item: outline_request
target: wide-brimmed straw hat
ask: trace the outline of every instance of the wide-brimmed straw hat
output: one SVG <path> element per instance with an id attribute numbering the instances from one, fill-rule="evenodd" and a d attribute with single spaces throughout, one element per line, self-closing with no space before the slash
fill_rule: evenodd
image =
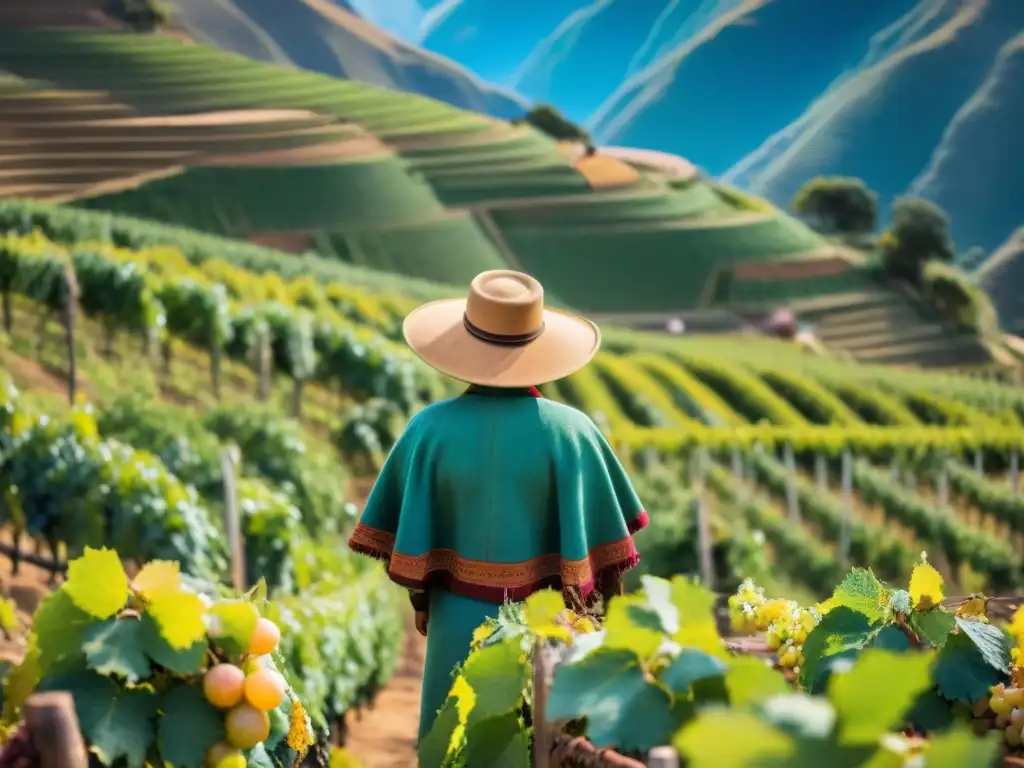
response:
<path id="1" fill-rule="evenodd" d="M 435 301 L 417 308 L 406 317 L 403 328 L 406 341 L 417 355 L 436 370 L 467 383 L 498 387 L 526 387 L 545 383 L 565 377 L 586 365 L 598 350 L 601 338 L 599 328 L 589 320 L 566 313 L 544 308 L 544 289 L 534 277 L 513 270 L 492 270 L 480 274 L 472 281 L 467 298 Z"/>

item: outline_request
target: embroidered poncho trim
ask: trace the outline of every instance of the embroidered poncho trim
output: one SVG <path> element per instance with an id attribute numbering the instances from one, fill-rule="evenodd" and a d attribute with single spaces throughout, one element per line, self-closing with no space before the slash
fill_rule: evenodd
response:
<path id="1" fill-rule="evenodd" d="M 389 577 L 396 583 L 412 590 L 424 590 L 434 584 L 441 584 L 455 593 L 492 602 L 524 599 L 540 588 L 577 588 L 585 600 L 593 593 L 603 573 L 610 571 L 622 572 L 638 565 L 639 557 L 631 535 L 649 524 L 648 515 L 639 504 L 613 454 L 607 461 L 615 465 L 608 470 L 615 472 L 618 480 L 627 484 L 626 500 L 611 505 L 618 511 L 619 529 L 624 535 L 613 540 L 586 546 L 586 556 L 578 559 L 567 558 L 557 553 L 550 553 L 515 562 L 498 562 L 470 559 L 449 548 L 432 548 L 419 556 L 396 551 L 396 534 L 362 521 L 356 524 L 349 541 L 350 548 L 359 553 L 387 561 Z M 473 387 L 466 394 L 543 397 L 536 388 L 496 391 Z M 379 524 L 379 515 L 372 521 Z"/>

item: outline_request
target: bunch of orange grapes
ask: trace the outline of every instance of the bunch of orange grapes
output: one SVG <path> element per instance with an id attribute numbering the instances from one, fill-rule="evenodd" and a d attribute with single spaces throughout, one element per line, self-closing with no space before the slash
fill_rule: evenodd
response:
<path id="1" fill-rule="evenodd" d="M 242 751 L 253 747 L 269 738 L 271 725 L 268 713 L 282 704 L 287 692 L 287 684 L 283 676 L 265 662 L 280 642 L 280 630 L 272 621 L 261 617 L 257 622 L 248 652 L 240 666 L 226 662 L 218 663 L 207 671 L 203 680 L 203 692 L 208 702 L 219 709 L 226 711 L 225 722 L 226 741 L 214 745 L 207 753 L 207 768 L 244 768 L 246 761 Z"/>

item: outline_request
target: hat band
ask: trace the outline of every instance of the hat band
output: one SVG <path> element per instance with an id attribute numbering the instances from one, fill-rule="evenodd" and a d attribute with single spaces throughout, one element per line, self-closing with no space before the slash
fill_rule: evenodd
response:
<path id="1" fill-rule="evenodd" d="M 530 343 L 539 337 L 545 329 L 544 322 L 537 330 L 522 334 L 498 334 L 487 331 L 473 324 L 465 312 L 463 318 L 465 329 L 475 337 L 487 343 L 504 346 L 521 346 Z"/>

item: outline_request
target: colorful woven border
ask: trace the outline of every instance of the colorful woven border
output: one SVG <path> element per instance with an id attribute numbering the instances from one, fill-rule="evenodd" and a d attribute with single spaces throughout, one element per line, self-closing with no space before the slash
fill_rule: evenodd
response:
<path id="1" fill-rule="evenodd" d="M 523 599 L 539 589 L 550 586 L 556 588 L 577 587 L 586 599 L 593 591 L 600 574 L 608 570 L 623 571 L 638 565 L 639 556 L 631 537 L 591 548 L 587 557 L 579 560 L 567 560 L 552 554 L 512 563 L 483 562 L 462 557 L 452 550 L 434 549 L 416 557 L 394 552 L 394 535 L 357 523 L 349 541 L 350 548 L 357 552 L 388 561 L 388 573 L 392 580 L 407 588 L 421 590 L 433 583 L 441 583 L 455 593 L 494 602 Z M 638 531 L 650 522 L 645 511 L 627 525 L 631 533 Z"/>

